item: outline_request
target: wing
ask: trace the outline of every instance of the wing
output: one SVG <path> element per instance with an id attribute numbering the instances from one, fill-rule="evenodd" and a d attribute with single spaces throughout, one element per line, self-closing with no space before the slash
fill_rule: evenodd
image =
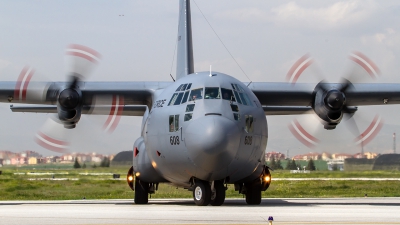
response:
<path id="1" fill-rule="evenodd" d="M 80 93 L 79 99 L 82 110 L 82 114 L 89 114 L 108 115 L 110 108 L 114 105 L 119 105 L 123 106 L 122 115 L 133 116 L 143 115 L 146 106 L 151 109 L 155 91 L 162 89 L 171 84 L 171 82 L 83 82 L 78 85 Z M 20 82 L 0 82 L 0 102 L 21 103 L 26 105 L 13 105 L 9 108 L 14 112 L 57 113 L 58 96 L 67 89 L 68 83 L 62 82 L 31 82 L 27 85 L 21 85 Z"/>
<path id="2" fill-rule="evenodd" d="M 263 107 L 266 115 L 288 115 L 308 113 L 312 109 L 319 111 L 324 107 L 332 111 L 344 110 L 344 112 L 355 112 L 357 106 L 377 105 L 400 104 L 400 84 L 354 84 L 332 83 L 321 83 L 316 86 L 311 84 L 299 83 L 294 85 L 286 82 L 278 83 L 255 82 L 248 85 L 258 99 Z M 332 101 L 336 101 L 337 96 L 343 96 L 344 98 L 340 105 L 335 105 Z"/>

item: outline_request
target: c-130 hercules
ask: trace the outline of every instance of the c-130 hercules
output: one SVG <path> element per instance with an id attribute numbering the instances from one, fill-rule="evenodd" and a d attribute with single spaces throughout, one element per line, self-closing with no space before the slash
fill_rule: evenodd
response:
<path id="1" fill-rule="evenodd" d="M 235 190 L 245 195 L 247 204 L 256 205 L 261 203 L 261 193 L 270 187 L 271 177 L 269 169 L 265 164 L 265 152 L 268 136 L 266 115 L 292 115 L 313 111 L 321 120 L 326 129 L 333 129 L 341 122 L 343 115 L 353 115 L 357 110 L 356 106 L 369 105 L 398 104 L 400 99 L 400 84 L 353 84 L 348 81 L 340 83 L 329 83 L 321 82 L 315 87 L 305 84 L 256 82 L 245 84 L 228 75 L 214 71 L 194 72 L 190 8 L 190 0 L 180 0 L 179 26 L 178 30 L 176 82 L 85 82 L 84 80 L 99 57 L 98 53 L 91 49 L 80 45 L 70 45 L 66 53 L 72 63 L 68 82 L 34 82 L 32 69 L 24 69 L 17 82 L 0 82 L 0 102 L 24 103 L 30 105 L 11 105 L 11 111 L 19 112 L 55 113 L 56 117 L 48 120 L 36 136 L 37 142 L 45 148 L 59 152 L 64 152 L 67 144 L 62 137 L 62 132 L 66 129 L 72 129 L 77 125 L 82 114 L 109 115 L 104 128 L 112 131 L 118 122 L 119 116 L 143 116 L 141 135 L 133 144 L 133 165 L 127 175 L 128 184 L 135 192 L 135 204 L 148 204 L 148 195 L 156 192 L 159 183 L 168 183 L 192 191 L 195 204 L 200 206 L 211 205 L 218 206 L 224 203 L 227 184 L 234 184 Z"/>

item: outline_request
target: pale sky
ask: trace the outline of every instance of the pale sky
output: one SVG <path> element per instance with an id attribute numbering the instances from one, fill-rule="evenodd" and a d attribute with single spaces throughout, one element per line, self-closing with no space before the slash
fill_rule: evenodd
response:
<path id="1" fill-rule="evenodd" d="M 348 54 L 355 50 L 361 51 L 376 63 L 380 69 L 382 76 L 375 81 L 366 77 L 359 82 L 400 83 L 400 3 L 396 1 L 276 1 L 254 0 L 247 1 L 229 0 L 197 0 L 195 1 L 229 50 L 253 82 L 284 82 L 286 74 L 292 64 L 304 54 L 309 53 L 316 62 L 304 72 L 299 81 L 317 83 L 322 76 L 331 81 L 338 81 L 352 65 L 348 59 Z M 89 46 L 102 54 L 102 61 L 89 80 L 108 81 L 169 81 L 174 52 L 177 29 L 178 9 L 178 0 L 140 1 L 0 1 L 0 81 L 16 80 L 22 68 L 26 65 L 34 66 L 38 74 L 43 75 L 54 81 L 65 80 L 64 51 L 68 44 L 75 43 Z M 323 141 L 315 150 L 308 149 L 293 137 L 287 127 L 288 123 L 295 118 L 306 127 L 311 116 L 298 116 L 268 117 L 269 139 L 267 151 L 280 151 L 284 153 L 290 148 L 290 155 L 315 151 L 323 151 L 356 153 L 360 149 L 351 144 L 354 137 L 343 123 L 334 131 L 323 131 L 322 126 L 317 126 L 316 135 Z M 71 131 L 72 141 L 71 151 L 85 152 L 114 153 L 132 148 L 134 141 L 139 137 L 141 118 L 127 117 L 122 118 L 119 127 L 110 135 L 102 133 L 99 118 L 83 116 L 76 129 Z M 208 70 L 211 64 L 213 70 L 229 74 L 244 82 L 249 82 L 213 33 L 192 0 L 192 18 L 195 67 L 196 71 Z M 0 134 L 0 150 L 22 151 L 33 150 L 46 155 L 54 154 L 37 145 L 33 140 L 34 135 L 49 115 L 13 113 L 9 110 L 9 104 L 0 104 L 1 125 Z M 377 113 L 387 122 L 374 141 L 365 147 L 365 151 L 388 152 L 392 147 L 392 132 L 400 132 L 399 112 L 400 106 L 383 106 L 379 107 L 361 107 L 355 117 L 362 131 Z M 176 71 L 173 64 L 172 74 Z"/>

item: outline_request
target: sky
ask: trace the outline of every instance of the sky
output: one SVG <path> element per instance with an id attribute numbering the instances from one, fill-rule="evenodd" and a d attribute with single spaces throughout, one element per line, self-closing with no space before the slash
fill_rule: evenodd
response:
<path id="1" fill-rule="evenodd" d="M 309 53 L 315 61 L 300 77 L 299 82 L 318 83 L 322 78 L 333 82 L 337 81 L 355 66 L 348 59 L 349 53 L 356 50 L 362 52 L 377 64 L 382 75 L 376 80 L 360 75 L 356 82 L 400 83 L 400 3 L 396 1 L 357 0 L 353 1 L 273 1 L 257 0 L 244 1 L 234 0 L 192 0 L 192 19 L 195 71 L 207 71 L 212 64 L 213 70 L 228 74 L 244 82 L 285 82 L 285 77 L 292 64 L 304 54 Z M 102 54 L 102 60 L 88 81 L 170 81 L 170 73 L 175 74 L 174 55 L 178 17 L 178 0 L 133 1 L 77 1 L 0 1 L 0 81 L 16 80 L 23 67 L 29 65 L 35 68 L 37 74 L 53 81 L 65 81 L 64 52 L 66 46 L 73 43 L 89 46 Z M 291 156 L 311 152 L 338 152 L 355 153 L 360 151 L 360 147 L 353 144 L 354 135 L 347 128 L 344 121 L 334 131 L 324 131 L 320 125 L 309 121 L 316 120 L 310 115 L 267 117 L 269 133 L 267 151 L 279 151 L 285 153 L 289 150 Z M 72 144 L 71 151 L 114 154 L 120 151 L 132 149 L 133 144 L 140 134 L 141 117 L 123 117 L 117 129 L 111 135 L 101 132 L 101 121 L 106 117 L 83 116 L 76 129 L 70 131 Z M 38 146 L 33 140 L 34 134 L 50 115 L 45 114 L 11 113 L 8 103 L 0 103 L 0 150 L 20 151 L 33 150 L 46 155 L 55 154 Z M 400 106 L 360 107 L 354 118 L 362 131 L 378 113 L 386 123 L 377 137 L 363 149 L 379 153 L 389 153 L 393 147 L 392 132 L 400 132 Z M 322 141 L 315 149 L 309 149 L 294 138 L 287 126 L 295 118 Z M 220 42 L 204 18 L 203 13 L 224 44 Z M 225 45 L 243 70 L 245 75 L 223 46 Z"/>

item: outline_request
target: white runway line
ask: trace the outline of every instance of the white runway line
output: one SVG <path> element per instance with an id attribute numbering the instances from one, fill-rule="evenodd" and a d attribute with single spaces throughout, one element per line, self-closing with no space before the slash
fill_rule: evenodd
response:
<path id="1" fill-rule="evenodd" d="M 62 224 L 156 224 L 269 224 L 264 220 L 271 216 L 275 217 L 273 224 L 367 224 L 400 224 L 400 198 L 331 198 L 321 199 L 309 198 L 305 199 L 263 199 L 261 205 L 247 206 L 244 199 L 227 199 L 223 205 L 218 207 L 210 206 L 200 207 L 195 205 L 192 199 L 150 199 L 148 205 L 135 205 L 132 200 L 85 200 L 63 201 L 0 201 L 0 224 L 29 224 L 33 225 Z"/>

